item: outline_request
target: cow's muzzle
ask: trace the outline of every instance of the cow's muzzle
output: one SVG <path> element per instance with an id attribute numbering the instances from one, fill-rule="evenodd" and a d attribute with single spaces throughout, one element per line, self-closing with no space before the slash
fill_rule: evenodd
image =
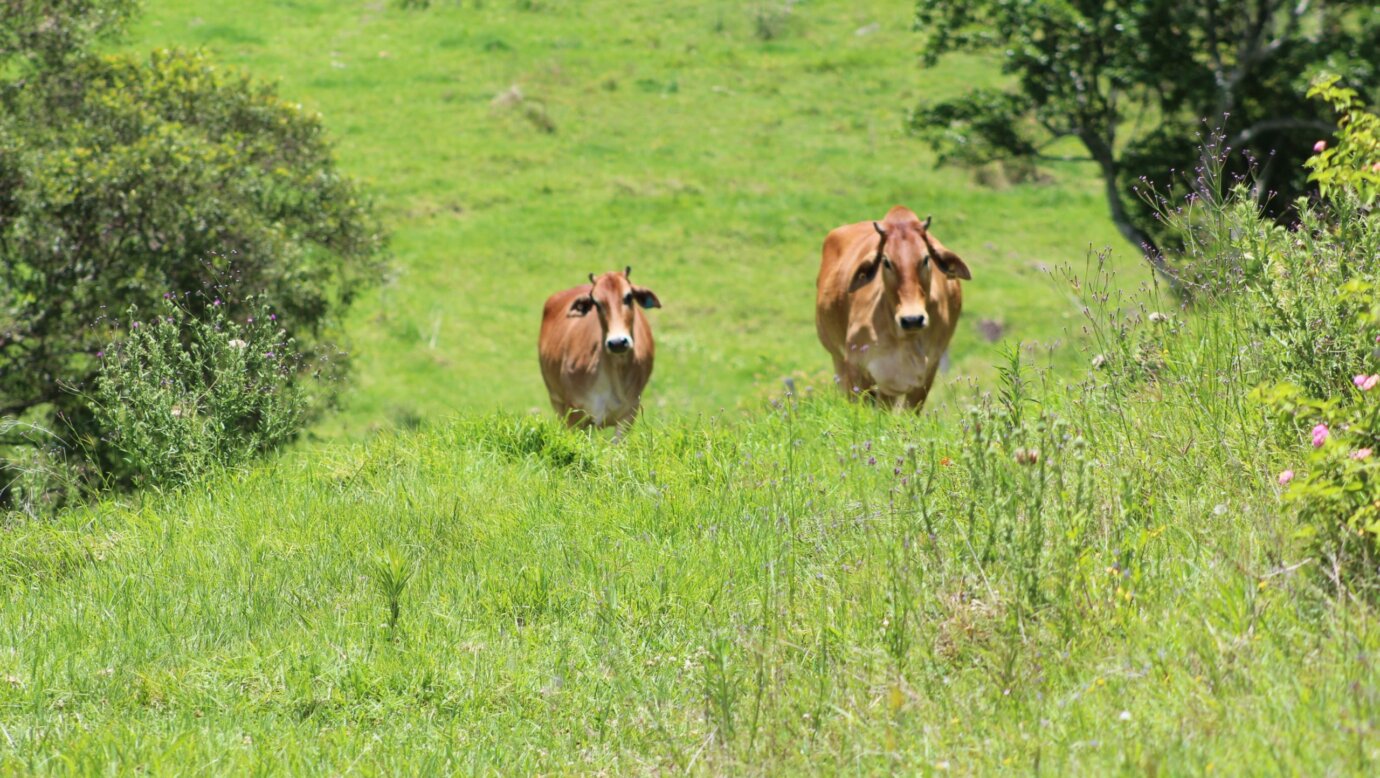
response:
<path id="1" fill-rule="evenodd" d="M 898 317 L 898 323 L 902 330 L 912 331 L 922 329 L 925 325 L 927 316 L 923 315 L 905 316 Z"/>
<path id="2" fill-rule="evenodd" d="M 632 340 L 627 336 L 614 336 L 608 338 L 605 345 L 609 352 L 616 354 L 621 354 L 630 350 L 632 346 Z"/>

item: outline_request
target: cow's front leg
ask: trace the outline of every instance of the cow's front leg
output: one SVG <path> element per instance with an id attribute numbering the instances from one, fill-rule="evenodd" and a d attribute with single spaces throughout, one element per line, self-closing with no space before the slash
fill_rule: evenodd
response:
<path id="1" fill-rule="evenodd" d="M 929 387 L 913 390 L 905 395 L 902 402 L 898 403 L 898 408 L 907 408 L 918 413 L 923 407 L 926 401 L 929 390 Z"/>
<path id="2" fill-rule="evenodd" d="M 875 401 L 876 385 L 870 375 L 859 366 L 846 363 L 843 374 L 839 376 L 841 387 L 850 399 L 860 400 L 866 397 Z"/>

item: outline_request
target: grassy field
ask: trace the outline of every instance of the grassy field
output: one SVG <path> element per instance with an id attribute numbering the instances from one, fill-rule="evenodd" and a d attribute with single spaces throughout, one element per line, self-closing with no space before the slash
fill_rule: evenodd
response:
<path id="1" fill-rule="evenodd" d="M 689 773 L 1371 775 L 1380 757 L 1375 657 L 1380 637 L 1372 609 L 1319 588 L 1270 475 L 1287 462 L 1268 442 L 1259 414 L 1242 411 L 1241 391 L 1252 379 L 1229 356 L 1246 338 L 1213 326 L 1171 345 L 1167 380 L 1137 391 L 1113 382 L 1053 391 L 1032 371 L 955 427 L 940 416 L 886 416 L 831 396 L 780 404 L 748 419 L 650 420 L 620 447 L 525 415 L 477 415 L 423 432 L 390 433 L 212 481 L 183 495 L 79 512 L 0 533 L 5 591 L 0 627 L 0 772 L 200 774 Z"/>
<path id="2" fill-rule="evenodd" d="M 830 365 L 813 332 L 813 289 L 822 238 L 835 225 L 880 217 L 897 202 L 935 216 L 935 231 L 974 268 L 947 385 L 959 375 L 988 376 L 996 349 L 977 329 L 983 319 L 1001 324 L 1008 340 L 1052 342 L 1063 338 L 1077 311 L 1038 268 L 1082 261 L 1089 247 L 1115 246 L 1126 267 L 1137 261 L 1114 233 L 1090 167 L 1072 163 L 1053 167 L 1047 183 L 990 188 L 957 169 L 937 169 L 930 152 L 903 132 L 904 112 L 923 97 L 945 97 L 996 77 L 992 67 L 963 59 L 929 72 L 916 65 L 921 38 L 911 30 L 911 2 L 766 3 L 534 2 L 435 2 L 431 9 L 407 11 L 380 0 L 216 3 L 151 0 L 129 46 L 202 46 L 260 76 L 281 80 L 281 92 L 321 112 L 339 143 L 340 164 L 373 191 L 395 240 L 396 276 L 354 312 L 351 347 L 360 366 L 352 402 L 324 431 L 356 436 L 381 425 L 416 423 L 468 410 L 549 410 L 534 356 L 540 309 L 546 295 L 626 263 L 666 304 L 653 318 L 659 361 L 646 401 L 649 411 L 696 414 L 756 405 L 789 374 L 823 383 Z"/>
<path id="3" fill-rule="evenodd" d="M 1373 603 L 1328 586 L 1324 562 L 1276 478 L 1283 468 L 1306 469 L 1308 420 L 1281 420 L 1250 399 L 1252 388 L 1326 365 L 1348 380 L 1375 334 L 1334 299 L 1335 279 L 1377 272 L 1343 224 L 1296 240 L 1238 216 L 1233 230 L 1270 268 L 1261 290 L 1204 301 L 1191 316 L 1164 298 L 1117 295 L 1144 276 L 1109 226 L 1090 170 L 1069 162 L 1041 183 L 984 187 L 934 161 L 901 131 L 902 112 L 923 95 L 943 96 L 995 77 L 988 64 L 966 61 L 920 72 L 907 3 L 667 4 L 486 0 L 407 11 L 382 3 L 269 0 L 215 4 L 152 0 L 128 46 L 205 45 L 321 111 L 339 141 L 340 163 L 373 190 L 394 236 L 395 276 L 355 310 L 350 330 L 359 376 L 347 409 L 290 454 L 164 495 L 151 491 L 43 519 L 0 519 L 0 774 L 690 774 L 1375 775 L 1380 761 L 1380 630 Z M 877 216 L 898 202 L 935 215 L 935 229 L 974 269 L 941 408 L 918 416 L 880 413 L 835 395 L 812 327 L 818 243 L 835 224 Z M 667 306 L 653 315 L 661 354 L 646 414 L 623 443 L 562 429 L 547 412 L 534 351 L 542 299 L 594 271 L 628 264 Z M 1089 247 L 1117 246 L 1105 268 L 1083 263 Z M 1038 270 L 1065 262 L 1077 268 L 1074 284 Z M 998 343 L 979 334 L 984 319 L 1004 326 Z M 1305 349 L 1314 331 L 1343 347 Z"/>

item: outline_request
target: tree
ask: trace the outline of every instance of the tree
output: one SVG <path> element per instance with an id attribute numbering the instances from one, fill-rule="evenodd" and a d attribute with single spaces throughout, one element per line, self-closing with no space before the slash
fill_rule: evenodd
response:
<path id="1" fill-rule="evenodd" d="M 211 309 L 242 320 L 267 304 L 310 363 L 329 351 L 343 311 L 360 289 L 380 276 L 383 238 L 367 204 L 336 166 L 320 118 L 279 97 L 274 88 L 219 67 L 205 55 L 163 50 L 147 56 L 91 53 L 90 43 L 117 29 L 133 4 L 128 0 L 0 0 L 0 10 L 17 21 L 0 34 L 0 416 L 37 422 L 59 431 L 98 437 L 104 434 L 83 397 L 100 368 L 99 353 L 115 336 L 130 307 L 153 309 L 165 299 L 175 299 L 194 317 Z M 24 436 L 0 434 L 0 448 L 26 444 Z"/>
<path id="2" fill-rule="evenodd" d="M 922 104 L 910 116 L 911 129 L 935 148 L 943 162 L 979 163 L 999 159 L 1038 160 L 1053 141 L 1075 137 L 1103 177 L 1110 214 L 1121 234 L 1157 261 L 1159 240 L 1152 205 L 1134 192 L 1148 181 L 1169 186 L 1168 172 L 1193 170 L 1205 119 L 1229 149 L 1226 174 L 1255 177 L 1257 200 L 1274 214 L 1282 214 L 1308 186 L 1302 164 L 1316 141 L 1329 136 L 1334 127 L 1322 107 L 1304 98 L 1311 76 L 1323 70 L 1341 74 L 1353 83 L 1374 83 L 1380 72 L 1380 9 L 1367 0 L 919 0 L 915 27 L 926 36 L 923 62 L 930 67 L 950 52 L 996 52 L 1013 89 L 980 89 L 958 99 Z"/>

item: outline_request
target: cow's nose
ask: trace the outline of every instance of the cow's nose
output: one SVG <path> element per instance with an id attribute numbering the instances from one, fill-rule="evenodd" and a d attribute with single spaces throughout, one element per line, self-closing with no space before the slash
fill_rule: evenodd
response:
<path id="1" fill-rule="evenodd" d="M 610 352 L 617 353 L 622 353 L 627 351 L 631 346 L 631 339 L 626 336 L 615 336 L 607 339 L 606 346 Z"/>
<path id="2" fill-rule="evenodd" d="M 904 330 L 913 330 L 923 328 L 926 316 L 922 315 L 916 315 L 914 316 L 903 316 L 899 318 L 900 327 Z"/>

